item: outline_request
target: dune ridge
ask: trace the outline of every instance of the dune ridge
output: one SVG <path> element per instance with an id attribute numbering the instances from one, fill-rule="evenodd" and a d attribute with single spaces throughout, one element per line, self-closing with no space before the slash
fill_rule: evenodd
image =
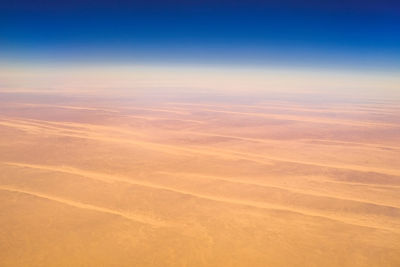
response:
<path id="1" fill-rule="evenodd" d="M 298 97 L 286 100 L 238 98 L 173 98 L 115 99 L 83 96 L 69 97 L 54 93 L 49 97 L 19 94 L 0 95 L 0 248 L 0 266 L 30 266 L 144 266 L 332 266 L 355 267 L 380 266 L 397 267 L 400 262 L 400 137 L 398 133 L 400 118 L 394 101 L 328 100 L 322 103 Z"/>
<path id="2" fill-rule="evenodd" d="M 36 197 L 41 198 L 52 201 L 78 208 L 90 210 L 99 212 L 118 216 L 131 221 L 146 224 L 157 227 L 164 227 L 169 225 L 158 220 L 155 220 L 150 218 L 135 214 L 130 214 L 123 212 L 102 207 L 100 207 L 89 204 L 78 202 L 45 194 L 24 189 L 8 186 L 0 185 L 0 190 L 3 190 L 16 193 L 21 193 Z"/>

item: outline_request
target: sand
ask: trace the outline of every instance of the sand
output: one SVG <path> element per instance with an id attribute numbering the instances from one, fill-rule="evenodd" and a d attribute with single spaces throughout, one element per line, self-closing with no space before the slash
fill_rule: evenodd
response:
<path id="1" fill-rule="evenodd" d="M 0 93 L 0 266 L 343 266 L 400 266 L 400 104 L 392 100 L 324 99 L 320 101 L 305 101 L 306 97 L 266 97 L 252 99 L 213 97 L 180 97 L 164 99 L 117 98 L 25 93 Z"/>

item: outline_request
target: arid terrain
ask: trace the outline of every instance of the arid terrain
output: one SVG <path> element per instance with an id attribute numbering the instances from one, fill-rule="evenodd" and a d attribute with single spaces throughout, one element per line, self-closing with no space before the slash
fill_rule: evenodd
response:
<path id="1" fill-rule="evenodd" d="M 392 100 L 348 100 L 293 97 L 235 98 L 216 97 L 161 99 L 79 97 L 47 94 L 0 93 L 0 266 L 188 266 L 319 266 L 400 266 L 400 104 Z"/>

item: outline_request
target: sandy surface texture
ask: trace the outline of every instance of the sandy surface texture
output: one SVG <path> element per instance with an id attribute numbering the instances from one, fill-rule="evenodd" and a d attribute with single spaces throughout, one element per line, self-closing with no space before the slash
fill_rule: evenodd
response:
<path id="1" fill-rule="evenodd" d="M 139 98 L 120 99 L 29 94 L 1 93 L 0 98 L 0 266 L 260 266 L 400 266 L 400 105 L 396 101 L 323 99 L 304 102 L 301 97 L 244 99 L 217 97 L 161 99 Z"/>

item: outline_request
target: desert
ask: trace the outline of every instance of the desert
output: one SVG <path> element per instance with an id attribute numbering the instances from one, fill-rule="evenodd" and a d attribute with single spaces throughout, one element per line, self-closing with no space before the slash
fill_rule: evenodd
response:
<path id="1" fill-rule="evenodd" d="M 0 266 L 400 266 L 400 106 L 393 100 L 373 100 L 308 102 L 298 98 L 260 98 L 244 101 L 239 98 L 172 99 L 148 101 L 132 99 L 78 97 L 41 93 L 15 93 L 5 92 L 0 94 Z"/>

